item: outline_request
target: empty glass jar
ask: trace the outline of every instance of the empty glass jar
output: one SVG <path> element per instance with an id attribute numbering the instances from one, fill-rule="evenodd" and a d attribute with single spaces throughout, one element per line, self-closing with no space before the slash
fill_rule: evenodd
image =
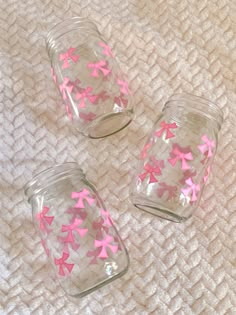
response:
<path id="1" fill-rule="evenodd" d="M 25 191 L 28 200 L 32 207 L 33 221 L 41 239 L 42 244 L 59 280 L 61 285 L 68 295 L 81 297 L 117 278 L 121 276 L 127 271 L 129 263 L 128 254 L 108 212 L 94 187 L 89 183 L 76 163 L 65 163 L 46 170 L 33 178 L 26 186 Z"/>
<path id="2" fill-rule="evenodd" d="M 210 172 L 212 163 L 216 152 L 218 135 L 223 119 L 222 111 L 214 104 L 202 98 L 189 95 L 178 95 L 173 97 L 165 104 L 164 108 L 153 129 L 146 143 L 141 152 L 139 165 L 136 179 L 133 183 L 131 195 L 132 200 L 135 206 L 139 208 L 152 213 L 163 218 L 178 222 L 183 221 L 190 217 L 198 206 L 201 196 Z"/>
<path id="3" fill-rule="evenodd" d="M 56 24 L 47 35 L 47 49 L 51 63 L 51 70 L 54 82 L 59 88 L 65 107 L 69 119 L 78 130 L 84 134 L 92 138 L 99 138 L 107 136 L 116 132 L 124 128 L 131 122 L 133 114 L 130 89 L 128 83 L 117 62 L 109 46 L 99 32 L 95 24 L 85 18 L 75 17 Z"/>

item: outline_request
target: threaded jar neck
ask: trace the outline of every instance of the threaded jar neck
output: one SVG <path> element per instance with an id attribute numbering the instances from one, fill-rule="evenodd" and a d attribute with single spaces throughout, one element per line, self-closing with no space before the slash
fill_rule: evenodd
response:
<path id="1" fill-rule="evenodd" d="M 100 34 L 96 25 L 88 19 L 80 17 L 74 17 L 65 20 L 57 24 L 53 27 L 50 30 L 47 35 L 46 40 L 46 47 L 49 57 L 51 58 L 54 50 L 58 47 L 56 46 L 61 44 L 58 43 L 62 40 L 63 40 L 63 36 L 70 32 L 75 31 L 80 31 L 82 35 L 83 34 L 90 35 L 100 35 Z"/>
<path id="2" fill-rule="evenodd" d="M 26 184 L 24 190 L 25 194 L 29 201 L 33 195 L 37 194 L 44 189 L 52 185 L 60 180 L 73 176 L 78 176 L 82 179 L 85 179 L 85 177 L 82 170 L 79 168 L 77 163 L 72 162 L 70 163 L 58 164 L 50 168 L 49 168 L 34 176 L 33 179 Z"/>
<path id="3" fill-rule="evenodd" d="M 219 131 L 223 122 L 223 113 L 219 106 L 204 98 L 189 94 L 178 94 L 173 96 L 168 100 L 163 109 L 164 112 L 170 111 L 178 109 L 183 111 L 191 112 L 213 122 L 217 129 L 217 131 Z"/>

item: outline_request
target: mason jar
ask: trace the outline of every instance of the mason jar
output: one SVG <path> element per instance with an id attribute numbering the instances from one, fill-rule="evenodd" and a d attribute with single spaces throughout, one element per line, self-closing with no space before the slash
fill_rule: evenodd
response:
<path id="1" fill-rule="evenodd" d="M 47 36 L 46 43 L 47 49 L 51 64 L 51 71 L 53 79 L 61 94 L 65 107 L 65 112 L 67 118 L 79 132 L 92 138 L 99 138 L 108 136 L 121 130 L 131 122 L 133 114 L 130 86 L 125 76 L 122 72 L 110 47 L 104 39 L 93 22 L 84 18 L 79 17 L 75 17 L 66 20 L 54 26 L 49 32 Z"/>
<path id="2" fill-rule="evenodd" d="M 62 287 L 69 296 L 81 297 L 100 287 L 121 276 L 127 271 L 129 264 L 129 259 L 127 251 L 116 229 L 108 211 L 93 185 L 87 180 L 82 171 L 76 163 L 65 163 L 48 169 L 37 175 L 25 186 L 25 193 L 32 208 L 32 215 L 35 226 L 49 260 Z"/>
<path id="3" fill-rule="evenodd" d="M 141 151 L 139 164 L 135 179 L 132 184 L 131 195 L 133 204 L 137 207 L 165 219 L 180 222 L 189 218 L 197 208 L 211 170 L 213 160 L 217 150 L 218 136 L 223 120 L 223 115 L 221 109 L 213 103 L 203 98 L 191 95 L 175 95 L 165 105 L 155 124 L 153 129 Z"/>

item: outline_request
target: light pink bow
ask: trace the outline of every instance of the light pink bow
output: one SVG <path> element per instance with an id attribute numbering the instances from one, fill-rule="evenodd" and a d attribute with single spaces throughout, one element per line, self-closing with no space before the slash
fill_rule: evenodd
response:
<path id="1" fill-rule="evenodd" d="M 100 209 L 100 213 L 104 220 L 104 224 L 108 226 L 112 226 L 112 220 L 108 211 L 104 209 Z"/>
<path id="2" fill-rule="evenodd" d="M 187 170 L 183 172 L 183 177 L 178 181 L 183 185 L 184 185 L 186 181 L 189 177 L 193 177 L 196 176 L 197 172 L 196 174 L 196 171 Z"/>
<path id="3" fill-rule="evenodd" d="M 93 70 L 90 75 L 93 77 L 99 77 L 99 70 L 104 76 L 108 76 L 111 71 L 111 70 L 107 68 L 107 65 L 105 61 L 101 60 L 97 63 L 89 63 L 87 66 L 88 68 L 93 69 Z"/>
<path id="4" fill-rule="evenodd" d="M 168 139 L 174 137 L 176 136 L 169 130 L 171 129 L 175 129 L 177 128 L 177 124 L 175 122 L 170 124 L 165 122 L 166 121 L 162 121 L 160 124 L 160 125 L 162 128 L 154 133 L 157 137 L 161 137 L 165 131 L 166 133 L 165 139 Z"/>
<path id="5" fill-rule="evenodd" d="M 87 252 L 86 256 L 88 257 L 92 257 L 92 260 L 90 262 L 91 266 L 92 264 L 96 264 L 98 263 L 99 255 L 101 251 L 101 249 L 99 248 L 97 248 L 93 250 Z M 100 259 L 104 259 L 106 258 L 101 258 L 100 256 Z"/>
<path id="6" fill-rule="evenodd" d="M 164 182 L 161 183 L 160 182 L 157 190 L 157 193 L 159 198 L 162 198 L 165 193 L 167 193 L 167 200 L 171 200 L 170 199 L 175 197 L 177 192 L 177 186 L 174 186 L 168 185 Z"/>
<path id="7" fill-rule="evenodd" d="M 41 212 L 36 214 L 36 218 L 40 223 L 40 229 L 43 230 L 47 230 L 47 226 L 45 225 L 51 225 L 54 219 L 54 216 L 46 216 L 46 215 L 50 209 L 49 208 L 49 207 L 44 206 L 42 211 Z"/>
<path id="8" fill-rule="evenodd" d="M 187 148 L 181 148 L 179 145 L 175 144 L 174 143 L 173 148 L 170 154 L 171 158 L 167 161 L 173 166 L 175 166 L 177 162 L 178 161 L 180 160 L 182 162 L 181 169 L 185 170 L 190 169 L 190 167 L 187 163 L 187 160 L 193 160 L 193 157 L 191 152 L 186 152 L 187 150 Z"/>
<path id="9" fill-rule="evenodd" d="M 139 179 L 140 177 L 141 181 L 144 181 L 147 176 L 150 176 L 149 180 L 149 184 L 152 183 L 158 182 L 158 181 L 155 176 L 156 175 L 160 175 L 162 174 L 161 169 L 162 168 L 164 167 L 164 162 L 163 160 L 157 161 L 156 159 L 156 162 L 153 167 L 151 164 L 147 163 L 144 166 L 144 168 L 145 172 L 143 174 L 139 175 Z"/>
<path id="10" fill-rule="evenodd" d="M 198 184 L 194 184 L 194 181 L 193 183 L 192 178 L 188 178 L 185 182 L 189 187 L 185 188 L 182 188 L 181 190 L 183 194 L 187 197 L 188 197 L 190 193 L 191 195 L 191 201 L 193 202 L 197 200 L 197 194 L 200 190 L 200 185 Z"/>
<path id="11" fill-rule="evenodd" d="M 120 87 L 120 92 L 126 95 L 128 95 L 130 93 L 129 89 L 128 84 L 127 82 L 119 79 L 117 79 L 117 83 Z"/>
<path id="12" fill-rule="evenodd" d="M 80 244 L 75 242 L 76 241 L 72 242 L 67 242 L 66 238 L 64 238 L 60 236 L 58 236 L 58 240 L 61 244 L 62 242 L 63 248 L 63 252 L 68 253 L 69 255 L 70 251 L 69 248 L 71 248 L 75 251 L 76 251 L 80 248 Z"/>
<path id="13" fill-rule="evenodd" d="M 114 58 L 114 56 L 112 52 L 110 47 L 106 44 L 102 42 L 99 43 L 99 44 L 103 49 L 104 47 L 103 52 L 103 54 L 110 57 Z"/>
<path id="14" fill-rule="evenodd" d="M 73 199 L 78 199 L 78 200 L 75 206 L 73 207 L 78 208 L 85 208 L 84 200 L 85 202 L 86 200 L 88 204 L 91 205 L 95 202 L 95 199 L 90 196 L 90 192 L 86 189 L 81 190 L 83 191 L 77 192 L 72 192 L 71 197 Z"/>
<path id="15" fill-rule="evenodd" d="M 203 154 L 207 152 L 207 156 L 208 158 L 213 156 L 213 154 L 212 150 L 215 146 L 215 142 L 214 141 L 209 139 L 207 136 L 208 135 L 203 135 L 202 138 L 201 138 L 204 143 L 205 144 L 198 145 L 199 150 L 203 153 Z"/>
<path id="16" fill-rule="evenodd" d="M 85 100 L 88 99 L 92 104 L 96 102 L 97 98 L 97 96 L 95 95 L 91 95 L 91 93 L 93 89 L 90 87 L 85 88 L 87 89 L 83 89 L 83 91 L 76 94 L 76 98 L 77 100 L 81 100 L 79 106 L 79 108 L 83 108 L 87 105 L 85 105 Z"/>
<path id="17" fill-rule="evenodd" d="M 128 104 L 128 100 L 126 99 L 122 93 L 119 95 L 120 96 L 114 98 L 115 103 L 120 107 L 122 108 L 126 108 Z"/>
<path id="18" fill-rule="evenodd" d="M 79 227 L 83 222 L 83 220 L 76 218 L 75 218 L 73 222 L 71 224 L 67 225 L 62 225 L 61 231 L 64 232 L 68 232 L 68 234 L 66 238 L 65 237 L 65 242 L 71 243 L 75 242 L 74 241 L 73 231 L 77 232 L 80 236 L 80 237 L 84 237 L 88 231 L 88 229 L 86 228 L 79 228 Z"/>
<path id="19" fill-rule="evenodd" d="M 108 257 L 107 248 L 109 248 L 112 252 L 113 254 L 117 252 L 118 250 L 118 246 L 116 245 L 112 245 L 111 242 L 113 241 L 113 237 L 109 235 L 105 235 L 107 236 L 102 240 L 95 240 L 94 242 L 94 246 L 97 248 L 101 248 L 101 253 L 97 256 L 101 258 L 106 258 Z"/>
<path id="20" fill-rule="evenodd" d="M 73 215 L 72 220 L 73 221 L 78 215 L 84 222 L 85 218 L 86 220 L 87 214 L 86 210 L 85 210 L 78 208 L 68 208 L 66 212 Z"/>
<path id="21" fill-rule="evenodd" d="M 205 172 L 203 179 L 204 183 L 206 183 L 209 177 L 211 170 L 211 166 L 208 166 Z"/>
<path id="22" fill-rule="evenodd" d="M 63 253 L 62 257 L 58 259 L 54 258 L 54 263 L 59 266 L 59 275 L 64 276 L 66 275 L 64 269 L 67 269 L 68 272 L 71 273 L 74 266 L 74 264 L 66 263 L 66 260 L 69 258 L 69 254 L 64 252 Z"/>
<path id="23" fill-rule="evenodd" d="M 93 229 L 97 231 L 96 236 L 96 238 L 101 239 L 99 238 L 103 238 L 104 233 L 108 233 L 109 229 L 108 227 L 104 225 L 104 221 L 103 218 L 100 218 L 100 220 L 93 222 L 92 225 Z"/>
<path id="24" fill-rule="evenodd" d="M 95 114 L 91 112 L 90 111 L 87 115 L 87 113 L 81 113 L 83 112 L 79 113 L 79 117 L 83 120 L 84 123 L 88 123 L 92 121 L 96 118 L 96 114 Z"/>
<path id="25" fill-rule="evenodd" d="M 67 93 L 71 93 L 73 89 L 73 85 L 71 85 L 70 79 L 67 77 L 66 77 L 63 79 L 63 83 L 59 85 L 60 92 L 62 93 L 63 99 L 64 100 L 68 99 L 67 98 Z"/>
<path id="26" fill-rule="evenodd" d="M 80 56 L 78 55 L 73 55 L 74 51 L 75 53 L 76 48 L 72 48 L 72 47 L 68 49 L 65 53 L 61 54 L 60 54 L 59 58 L 61 62 L 63 59 L 63 63 L 62 68 L 68 68 L 69 66 L 69 59 L 70 59 L 75 63 L 79 60 Z"/>

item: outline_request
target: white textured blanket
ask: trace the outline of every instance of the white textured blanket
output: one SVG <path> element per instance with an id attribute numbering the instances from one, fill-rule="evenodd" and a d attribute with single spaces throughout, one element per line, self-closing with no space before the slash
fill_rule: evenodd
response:
<path id="1" fill-rule="evenodd" d="M 236 251 L 234 246 L 236 238 L 236 74 L 236 0 L 30 0 L 0 0 L 0 163 L 1 171 L 0 184 L 1 202 L 0 238 L 0 315 L 25 315 L 122 314 L 189 315 L 231 315 L 236 314 Z M 129 250 L 131 261 L 130 269 L 124 277 L 80 300 L 69 300 L 60 287 L 51 277 L 44 253 L 32 224 L 30 206 L 24 201 L 23 186 L 34 172 L 64 161 L 77 161 L 95 184 L 111 213 Z M 212 176 L 203 196 L 200 207 L 194 217 L 184 224 L 176 224 L 164 221 L 136 209 L 129 200 L 129 186 L 143 142 L 165 101 L 174 93 L 188 92 L 204 96 L 218 103 L 225 113 L 225 120 L 220 136 L 218 153 L 215 162 Z M 48 28 L 65 18 L 77 15 L 88 17 L 94 21 L 115 52 L 134 87 L 135 93 L 136 118 L 128 128 L 117 134 L 102 140 L 91 140 L 72 132 L 62 119 L 64 113 L 61 99 L 50 76 L 50 67 L 44 40 Z"/>

